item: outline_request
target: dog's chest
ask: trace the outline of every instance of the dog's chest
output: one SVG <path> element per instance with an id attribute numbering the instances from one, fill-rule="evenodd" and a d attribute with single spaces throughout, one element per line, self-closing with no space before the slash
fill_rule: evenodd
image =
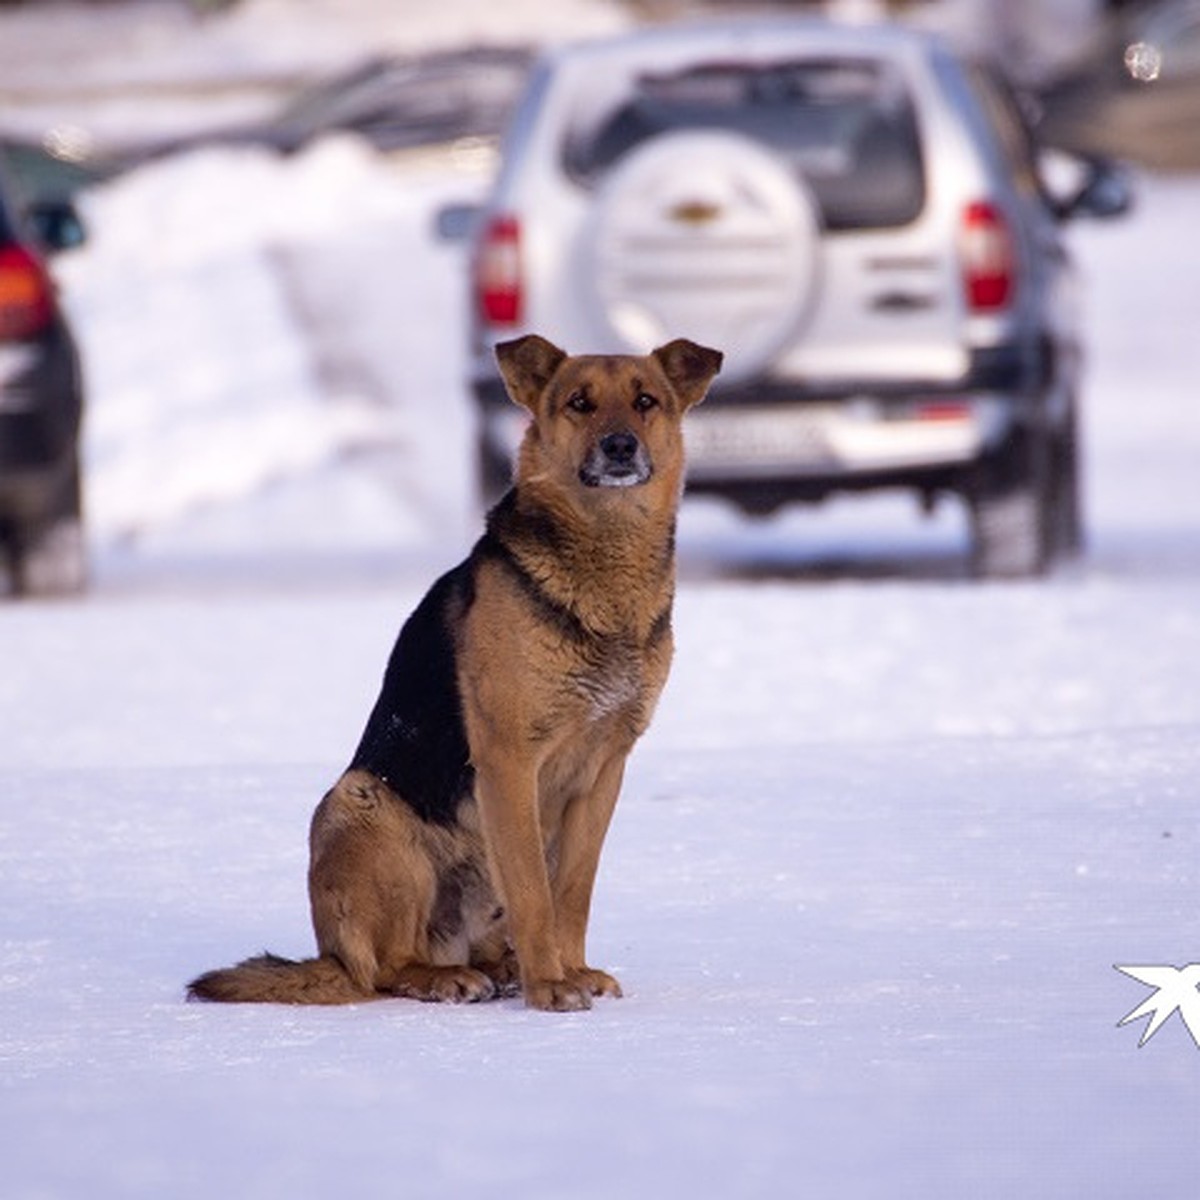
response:
<path id="1" fill-rule="evenodd" d="M 637 725 L 653 702 L 657 690 L 652 685 L 645 652 L 630 639 L 616 637 L 603 639 L 588 645 L 579 656 L 575 669 L 569 673 L 569 687 L 583 707 L 585 719 L 591 722 L 599 722 L 611 717 L 629 715 Z"/>
<path id="2" fill-rule="evenodd" d="M 588 669 L 575 676 L 574 683 L 577 692 L 586 704 L 589 718 L 594 722 L 618 713 L 639 702 L 643 688 L 641 672 L 635 663 L 614 661 L 599 669 Z"/>

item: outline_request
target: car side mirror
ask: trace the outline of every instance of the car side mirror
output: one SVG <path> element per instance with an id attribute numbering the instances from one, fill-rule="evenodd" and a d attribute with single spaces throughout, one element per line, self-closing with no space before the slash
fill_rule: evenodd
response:
<path id="1" fill-rule="evenodd" d="M 51 252 L 65 251 L 77 247 L 86 241 L 86 232 L 84 224 L 72 202 L 64 199 L 35 201 L 26 211 L 25 215 L 33 235 L 42 248 Z"/>

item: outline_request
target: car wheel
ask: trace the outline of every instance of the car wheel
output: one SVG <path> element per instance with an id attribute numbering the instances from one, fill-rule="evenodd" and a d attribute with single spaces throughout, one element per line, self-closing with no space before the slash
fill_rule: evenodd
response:
<path id="1" fill-rule="evenodd" d="M 1001 469 L 988 475 L 969 498 L 972 548 L 972 574 L 979 579 L 1014 579 L 1035 577 L 1044 573 L 1051 561 L 1054 494 L 1049 448 L 1045 438 L 1031 436 L 1006 456 Z"/>
<path id="2" fill-rule="evenodd" d="M 14 592 L 19 596 L 32 597 L 70 596 L 82 592 L 86 586 L 88 574 L 88 559 L 82 511 L 79 467 L 75 462 L 66 478 L 49 513 L 38 522 L 16 527 L 9 543 Z"/>
<path id="3" fill-rule="evenodd" d="M 76 595 L 83 591 L 87 582 L 87 554 L 82 520 L 76 517 L 58 520 L 31 537 L 19 538 L 14 557 L 14 584 L 17 595 L 29 597 L 46 597 Z"/>
<path id="4" fill-rule="evenodd" d="M 1076 416 L 1073 412 L 1068 426 L 1056 440 L 1053 453 L 1052 468 L 1053 509 L 1051 538 L 1054 551 L 1069 557 L 1077 556 L 1083 551 L 1085 542 L 1079 436 Z"/>

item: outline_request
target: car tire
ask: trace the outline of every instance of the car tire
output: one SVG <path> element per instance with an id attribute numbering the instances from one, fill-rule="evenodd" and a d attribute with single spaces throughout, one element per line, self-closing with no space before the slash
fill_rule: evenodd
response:
<path id="1" fill-rule="evenodd" d="M 87 555 L 83 524 L 79 518 L 66 518 L 55 522 L 18 547 L 15 554 L 14 583 L 16 595 L 32 598 L 78 595 L 86 588 L 88 573 Z"/>
<path id="2" fill-rule="evenodd" d="M 1030 435 L 1010 451 L 969 497 L 971 540 L 971 570 L 976 579 L 1017 579 L 1037 577 L 1045 573 L 1053 557 L 1054 499 L 1055 491 L 1050 448 L 1045 437 Z"/>
<path id="3" fill-rule="evenodd" d="M 1078 557 L 1085 549 L 1085 534 L 1080 457 L 1080 445 L 1077 416 L 1074 411 L 1065 429 L 1056 439 L 1053 451 L 1051 484 L 1053 491 L 1051 542 L 1053 551 L 1066 557 Z"/>
<path id="4" fill-rule="evenodd" d="M 16 527 L 9 546 L 15 595 L 30 598 L 42 598 L 77 595 L 85 590 L 88 579 L 88 558 L 82 510 L 79 468 L 77 461 L 72 467 L 49 514 L 39 522 Z"/>

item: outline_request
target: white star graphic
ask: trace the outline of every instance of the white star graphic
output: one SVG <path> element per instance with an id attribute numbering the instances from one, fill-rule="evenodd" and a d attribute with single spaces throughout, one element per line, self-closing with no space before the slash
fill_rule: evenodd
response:
<path id="1" fill-rule="evenodd" d="M 1118 1022 L 1119 1026 L 1148 1015 L 1152 1016 L 1138 1043 L 1141 1047 L 1177 1009 L 1196 1046 L 1200 1047 L 1200 964 L 1191 964 L 1182 968 L 1170 966 L 1115 966 L 1118 970 L 1142 983 L 1155 988 L 1155 992 Z"/>

